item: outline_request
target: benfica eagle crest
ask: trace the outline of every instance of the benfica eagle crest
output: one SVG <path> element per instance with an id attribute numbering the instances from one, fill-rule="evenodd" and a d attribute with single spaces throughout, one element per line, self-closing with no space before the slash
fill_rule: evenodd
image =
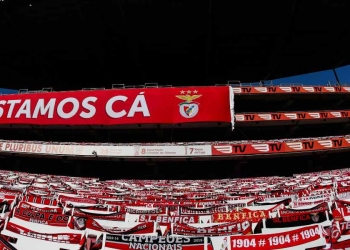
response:
<path id="1" fill-rule="evenodd" d="M 203 96 L 196 93 L 199 92 L 195 90 L 195 91 L 181 91 L 181 94 L 183 95 L 176 95 L 177 98 L 184 101 L 179 104 L 179 111 L 181 115 L 185 118 L 191 118 L 195 117 L 198 113 L 199 109 L 199 103 L 193 101 Z M 193 92 L 194 95 L 191 95 L 192 92 Z"/>

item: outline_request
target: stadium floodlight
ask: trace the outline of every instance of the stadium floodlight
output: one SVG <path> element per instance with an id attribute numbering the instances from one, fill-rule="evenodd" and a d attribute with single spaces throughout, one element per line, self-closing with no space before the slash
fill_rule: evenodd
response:
<path id="1" fill-rule="evenodd" d="M 21 94 L 28 93 L 28 89 L 19 89 L 18 94 Z"/>
<path id="2" fill-rule="evenodd" d="M 228 80 L 227 83 L 229 85 L 241 85 L 241 81 L 237 80 Z"/>
<path id="3" fill-rule="evenodd" d="M 53 92 L 53 88 L 51 87 L 44 87 L 43 89 L 42 87 L 42 92 Z"/>
<path id="4" fill-rule="evenodd" d="M 152 82 L 150 83 L 145 83 L 145 88 L 158 88 L 158 86 L 159 88 L 158 83 L 154 82 L 155 83 Z"/>
<path id="5" fill-rule="evenodd" d="M 125 84 L 112 84 L 112 89 L 125 89 Z"/>

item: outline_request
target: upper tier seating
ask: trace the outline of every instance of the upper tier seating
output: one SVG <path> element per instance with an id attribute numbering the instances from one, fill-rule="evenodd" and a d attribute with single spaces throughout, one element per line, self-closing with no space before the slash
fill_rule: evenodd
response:
<path id="1" fill-rule="evenodd" d="M 94 178 L 83 178 L 4 171 L 0 171 L 1 225 L 0 249 L 10 249 L 27 250 L 29 246 L 35 246 L 35 250 L 60 249 L 143 249 L 240 249 L 303 249 L 307 248 L 320 249 L 343 249 L 350 246 L 350 236 L 348 228 L 350 221 L 350 168 L 306 174 L 296 174 L 292 177 L 282 177 L 278 176 L 238 179 L 202 180 L 116 180 L 100 181 Z"/>

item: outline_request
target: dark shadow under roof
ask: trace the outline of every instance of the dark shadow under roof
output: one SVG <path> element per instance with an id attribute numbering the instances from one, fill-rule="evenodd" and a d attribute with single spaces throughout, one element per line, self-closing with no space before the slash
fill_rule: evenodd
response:
<path id="1" fill-rule="evenodd" d="M 350 32 L 349 25 L 350 1 L 308 1 L 296 0 L 270 1 L 188 0 L 24 0 L 4 0 L 0 5 L 0 87 L 39 89 L 53 86 L 56 90 L 71 89 L 79 89 L 83 87 L 110 87 L 112 83 L 141 84 L 148 82 L 158 82 L 162 84 L 185 85 L 211 85 L 229 80 L 239 80 L 246 82 L 272 79 L 327 69 L 350 64 L 349 58 Z"/>

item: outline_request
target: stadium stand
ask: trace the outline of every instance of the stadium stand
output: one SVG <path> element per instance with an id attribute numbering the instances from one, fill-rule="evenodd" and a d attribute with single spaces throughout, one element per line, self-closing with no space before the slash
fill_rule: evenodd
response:
<path id="1" fill-rule="evenodd" d="M 93 89 L 82 91 L 60 92 L 30 92 L 2 96 L 3 110 L 3 131 L 8 131 L 0 142 L 0 152 L 4 166 L 0 172 L 0 192 L 3 196 L 2 205 L 0 243 L 4 249 L 25 249 L 29 245 L 35 245 L 37 249 L 134 249 L 173 249 L 216 250 L 247 249 L 344 249 L 350 245 L 347 226 L 350 168 L 336 169 L 347 165 L 342 160 L 350 149 L 350 136 L 345 134 L 331 135 L 330 126 L 341 126 L 345 132 L 349 120 L 346 101 L 330 110 L 300 110 L 296 112 L 276 112 L 234 113 L 232 108 L 240 105 L 240 101 L 245 99 L 245 88 L 254 88 L 255 95 L 268 101 L 274 101 L 274 92 L 269 93 L 270 87 L 238 87 L 228 86 L 202 87 L 139 88 L 108 90 Z M 251 123 L 250 129 L 256 130 L 281 127 L 290 126 L 276 124 L 290 120 L 293 126 L 303 128 L 309 125 L 298 122 L 311 120 L 322 136 L 316 137 L 298 137 L 291 130 L 286 138 L 268 133 L 265 140 L 258 139 L 247 129 L 240 133 L 253 139 L 230 140 L 226 133 L 223 140 L 195 141 L 190 129 L 200 130 L 201 138 L 205 138 L 202 131 L 230 131 L 232 136 L 236 130 L 245 129 L 235 125 Z M 179 129 L 189 137 L 187 141 L 170 140 L 155 138 L 155 142 L 144 142 L 137 134 L 135 142 L 124 134 L 125 143 L 115 139 L 103 140 L 90 136 L 81 141 L 76 138 L 67 139 L 71 130 L 84 134 L 116 131 L 143 131 L 148 139 L 151 131 L 174 131 L 174 125 L 193 125 Z M 302 87 L 297 89 L 290 87 L 278 87 L 288 94 L 276 93 L 285 102 L 297 95 L 306 96 L 297 101 L 304 103 L 321 97 L 339 102 L 340 97 L 350 95 L 346 87 Z M 110 120 L 120 106 L 107 105 L 114 99 L 124 103 L 131 96 L 130 109 L 119 117 Z M 174 110 L 161 116 L 151 116 L 164 110 Z M 96 98 L 100 102 L 85 103 L 85 98 Z M 56 134 L 57 142 L 50 140 L 48 134 Z M 25 140 L 23 134 L 29 133 L 33 140 Z M 79 121 L 78 114 L 85 118 L 83 127 Z M 150 101 L 152 96 L 163 94 L 154 102 Z M 95 109 L 96 116 L 87 116 L 88 112 Z M 314 172 L 318 168 L 324 168 L 333 170 Z M 68 109 L 64 107 L 67 99 L 71 104 Z M 116 179 L 112 176 L 127 176 L 123 179 Z M 90 126 L 107 125 L 98 129 Z M 144 122 L 145 117 L 156 120 Z M 23 139 L 15 140 L 14 133 Z M 146 129 L 141 125 L 154 125 Z M 123 117 L 132 112 L 126 121 Z M 85 109 L 80 110 L 79 102 Z M 220 137 L 214 133 L 213 138 Z M 241 175 L 247 178 L 236 178 Z"/>
<path id="2" fill-rule="evenodd" d="M 342 169 L 302 174 L 296 174 L 291 177 L 281 177 L 277 176 L 235 179 L 191 180 L 137 180 L 127 179 L 100 181 L 96 178 L 87 178 L 24 173 L 23 172 L 1 171 L 1 237 L 0 244 L 3 249 L 24 249 L 29 245 L 35 245 L 35 249 L 201 249 L 234 249 L 238 248 L 255 249 L 341 249 L 349 244 L 348 225 L 349 184 L 350 169 Z"/>
<path id="3" fill-rule="evenodd" d="M 117 0 L 0 0 L 0 87 L 18 89 L 0 93 L 0 250 L 155 250 L 314 249 L 350 249 L 349 213 L 350 173 L 348 158 L 350 147 L 350 87 L 338 77 L 337 68 L 349 64 L 348 1 L 339 0 L 309 1 L 251 1 Z M 275 84 L 274 79 L 328 69 L 334 75 L 333 79 L 322 79 L 319 85 L 308 85 L 301 82 Z"/>

